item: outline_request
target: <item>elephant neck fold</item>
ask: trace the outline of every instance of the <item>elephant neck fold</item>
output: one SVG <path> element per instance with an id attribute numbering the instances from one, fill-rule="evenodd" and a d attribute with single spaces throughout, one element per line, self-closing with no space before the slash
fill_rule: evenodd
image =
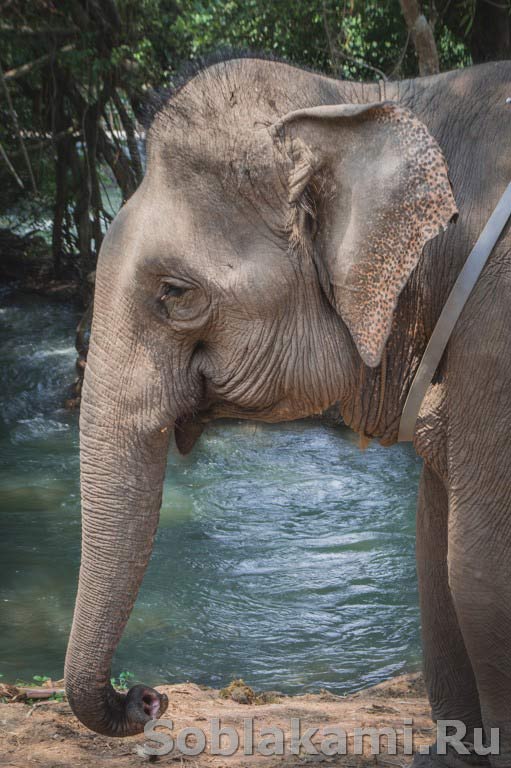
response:
<path id="1" fill-rule="evenodd" d="M 420 363 L 409 390 L 402 413 L 399 427 L 398 442 L 406 442 L 413 441 L 415 427 L 422 403 L 443 355 L 455 326 L 478 279 L 503 230 L 511 215 L 511 182 L 505 190 L 470 253 L 448 297 L 431 335 Z"/>

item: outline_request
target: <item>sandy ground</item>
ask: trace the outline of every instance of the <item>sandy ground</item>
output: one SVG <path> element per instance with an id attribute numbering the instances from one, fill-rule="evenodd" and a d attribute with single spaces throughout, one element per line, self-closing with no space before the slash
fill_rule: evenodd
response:
<path id="1" fill-rule="evenodd" d="M 412 758 L 403 754 L 401 736 L 405 718 L 413 718 L 414 748 L 434 740 L 429 708 L 421 678 L 417 674 L 399 677 L 347 697 L 338 697 L 326 692 L 292 697 L 269 697 L 274 703 L 241 703 L 230 698 L 222 698 L 219 691 L 189 683 L 160 687 L 169 697 L 170 705 L 165 717 L 173 721 L 175 738 L 180 729 L 189 726 L 201 728 L 208 736 L 208 745 L 205 752 L 195 757 L 186 757 L 176 751 L 164 756 L 150 758 L 142 754 L 142 745 L 148 742 L 144 735 L 121 739 L 115 739 L 99 736 L 84 728 L 73 715 L 65 702 L 45 702 L 34 706 L 24 703 L 0 703 L 0 767 L 5 768 L 60 768 L 65 767 L 130 768 L 156 762 L 162 766 L 186 766 L 190 768 L 263 768 L 294 768 L 316 764 L 354 768 L 370 766 L 408 766 Z M 340 726 L 348 735 L 348 754 L 341 756 L 289 754 L 291 718 L 300 718 L 301 733 L 312 727 Z M 260 730 L 271 725 L 281 728 L 286 735 L 284 756 L 244 755 L 243 742 L 244 720 L 253 718 L 254 745 L 260 743 Z M 382 754 L 375 756 L 370 754 L 370 739 L 364 739 L 366 756 L 353 755 L 353 730 L 361 727 L 394 728 L 398 731 L 398 751 L 396 755 Z M 240 735 L 240 749 L 231 756 L 211 755 L 210 748 L 211 718 L 220 718 L 221 726 L 233 726 Z M 326 737 L 321 733 L 312 741 L 319 744 Z M 234 697 L 244 700 L 237 692 Z"/>

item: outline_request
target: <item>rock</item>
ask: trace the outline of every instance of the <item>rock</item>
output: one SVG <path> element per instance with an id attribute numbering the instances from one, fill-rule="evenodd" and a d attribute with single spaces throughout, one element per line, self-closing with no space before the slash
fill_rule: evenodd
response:
<path id="1" fill-rule="evenodd" d="M 285 695 L 278 691 L 265 691 L 257 693 L 241 679 L 234 680 L 226 687 L 219 692 L 220 698 L 228 698 L 240 704 L 250 705 L 253 704 L 257 705 L 278 703 Z"/>
<path id="2" fill-rule="evenodd" d="M 265 704 L 270 704 L 277 703 L 284 697 L 284 693 L 274 690 L 267 691 L 263 691 L 258 694 L 256 703 Z"/>
<path id="3" fill-rule="evenodd" d="M 229 698 L 238 703 L 243 704 L 250 704 L 254 703 L 256 699 L 256 695 L 252 688 L 245 683 L 242 679 L 237 679 L 232 681 L 229 685 L 220 691 L 220 696 L 223 698 Z"/>

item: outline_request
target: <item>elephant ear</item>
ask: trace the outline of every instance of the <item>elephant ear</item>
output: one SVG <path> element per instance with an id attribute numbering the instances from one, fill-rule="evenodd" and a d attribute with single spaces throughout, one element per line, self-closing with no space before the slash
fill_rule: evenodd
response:
<path id="1" fill-rule="evenodd" d="M 273 135 L 284 149 L 294 238 L 306 240 L 311 237 L 303 233 L 304 221 L 311 213 L 316 216 L 316 232 L 312 246 L 321 281 L 331 301 L 347 326 L 364 362 L 371 367 L 378 365 L 391 329 L 393 315 L 399 295 L 418 261 L 426 242 L 442 231 L 457 212 L 442 151 L 424 125 L 408 110 L 391 101 L 373 104 L 320 106 L 291 112 L 272 127 Z"/>

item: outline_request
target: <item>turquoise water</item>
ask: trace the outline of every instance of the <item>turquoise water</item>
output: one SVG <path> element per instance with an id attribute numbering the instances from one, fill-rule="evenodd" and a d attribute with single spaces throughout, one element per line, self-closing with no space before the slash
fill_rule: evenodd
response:
<path id="1" fill-rule="evenodd" d="M 304 421 L 274 426 L 220 422 L 209 428 L 188 458 L 171 452 L 161 519 L 153 556 L 135 609 L 115 658 L 114 671 L 128 670 L 148 684 L 187 680 L 221 686 L 237 675 L 258 688 L 296 692 L 326 688 L 342 694 L 418 665 L 419 633 L 414 554 L 414 508 L 420 462 L 406 445 L 387 450 L 374 445 L 361 453 L 355 436 L 347 430 Z M 0 494 L 0 672 L 7 681 L 43 673 L 60 678 L 76 587 L 80 539 L 77 416 L 62 409 L 66 385 L 73 380 L 75 310 L 35 297 L 4 293 L 0 298 Z"/>

